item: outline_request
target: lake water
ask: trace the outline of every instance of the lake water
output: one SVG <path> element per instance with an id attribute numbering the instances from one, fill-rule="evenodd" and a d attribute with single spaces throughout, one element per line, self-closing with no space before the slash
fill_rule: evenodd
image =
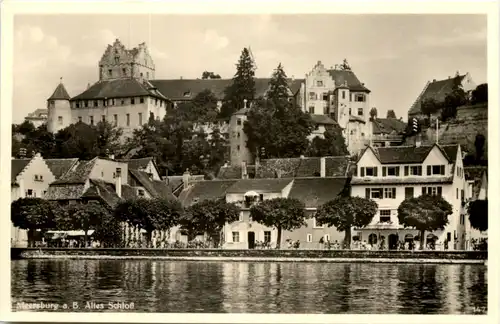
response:
<path id="1" fill-rule="evenodd" d="M 172 261 L 114 260 L 11 260 L 12 311 L 33 311 L 32 304 L 42 305 L 44 311 L 55 311 L 46 307 L 58 307 L 57 311 L 108 311 L 127 310 L 135 312 L 273 313 L 322 313 L 337 314 L 341 313 L 416 314 L 464 314 L 485 313 L 487 305 L 487 267 L 482 265 L 381 264 L 367 263 L 285 263 Z M 64 303 L 69 308 L 63 309 Z"/>

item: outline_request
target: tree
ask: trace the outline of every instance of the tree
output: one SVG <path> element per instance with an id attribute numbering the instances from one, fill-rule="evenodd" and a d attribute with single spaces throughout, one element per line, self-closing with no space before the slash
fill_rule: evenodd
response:
<path id="1" fill-rule="evenodd" d="M 99 155 L 99 149 L 97 144 L 98 140 L 98 135 L 94 127 L 91 126 L 82 122 L 78 122 L 60 130 L 55 136 L 55 157 L 60 158 L 74 157 L 85 160 L 89 160 Z"/>
<path id="2" fill-rule="evenodd" d="M 244 48 L 237 64 L 237 70 L 235 75 L 232 80 L 232 84 L 226 89 L 225 94 L 224 103 L 221 109 L 221 117 L 228 118 L 235 112 L 243 108 L 244 100 L 252 101 L 255 97 L 255 93 L 256 91 L 254 78 L 255 74 L 254 64 L 248 49 Z"/>
<path id="3" fill-rule="evenodd" d="M 85 246 L 87 246 L 88 238 L 88 231 L 92 229 L 97 229 L 102 224 L 103 220 L 107 218 L 109 214 L 108 210 L 100 204 L 96 202 L 90 202 L 88 203 L 80 203 L 70 204 L 66 206 L 63 206 L 57 209 L 55 220 L 58 228 L 62 230 L 80 230 L 84 231 L 84 238 Z"/>
<path id="4" fill-rule="evenodd" d="M 461 80 L 459 76 L 456 76 L 453 81 L 452 92 L 446 95 L 443 108 L 441 112 L 441 120 L 445 121 L 451 118 L 455 118 L 457 113 L 457 108 L 466 104 L 468 100 L 467 95 L 463 89 L 461 85 Z"/>
<path id="5" fill-rule="evenodd" d="M 284 101 L 288 102 L 289 94 L 289 87 L 286 74 L 280 62 L 278 66 L 274 71 L 272 75 L 271 79 L 269 83 L 269 88 L 266 94 L 266 97 L 277 105 L 281 104 L 282 105 L 287 105 L 281 101 Z"/>
<path id="6" fill-rule="evenodd" d="M 155 230 L 166 230 L 178 224 L 178 222 L 182 213 L 182 207 L 178 201 L 170 199 L 160 198 L 148 199 L 140 198 L 138 199 L 128 200 L 121 202 L 115 207 L 114 214 L 116 218 L 146 231 L 147 246 L 150 246 L 152 232 Z"/>
<path id="7" fill-rule="evenodd" d="M 179 115 L 184 121 L 188 121 L 194 123 L 215 122 L 218 112 L 217 105 L 218 101 L 217 97 L 209 90 L 207 89 L 198 93 L 191 101 L 187 102 L 181 103 L 176 110 Z"/>
<path id="8" fill-rule="evenodd" d="M 123 232 L 122 226 L 117 218 L 113 214 L 108 212 L 104 216 L 100 223 L 98 223 L 92 236 L 101 243 L 103 247 L 116 247 L 121 245 Z"/>
<path id="9" fill-rule="evenodd" d="M 395 113 L 394 110 L 390 109 L 392 110 L 388 110 L 387 113 L 387 118 L 390 119 L 395 119 L 397 118 Z"/>
<path id="10" fill-rule="evenodd" d="M 25 135 L 21 142 L 22 146 L 26 149 L 28 156 L 32 156 L 36 153 L 40 153 L 44 158 L 49 158 L 54 156 L 54 147 L 55 149 L 54 135 L 47 130 L 46 124 L 42 124 L 42 125 L 30 132 L 25 134 Z"/>
<path id="11" fill-rule="evenodd" d="M 370 114 L 370 120 L 372 120 L 372 121 L 377 119 L 377 110 L 374 106 L 372 109 L 371 107 Z"/>
<path id="12" fill-rule="evenodd" d="M 96 124 L 98 156 L 103 157 L 107 157 L 111 154 L 116 155 L 121 149 L 121 138 L 123 134 L 123 130 L 121 128 L 117 127 L 106 121 L 101 121 Z"/>
<path id="13" fill-rule="evenodd" d="M 324 133 L 324 138 L 318 137 L 318 136 L 313 139 L 310 146 L 308 150 L 308 156 L 318 157 L 327 156 L 338 156 L 349 155 L 349 152 L 347 148 L 345 139 L 339 126 L 335 125 L 336 126 L 328 127 Z"/>
<path id="14" fill-rule="evenodd" d="M 282 230 L 290 231 L 299 228 L 303 226 L 307 226 L 306 222 L 305 205 L 300 200 L 293 198 L 273 198 L 275 199 L 265 200 L 255 205 L 250 208 L 250 217 L 255 221 L 267 227 L 273 227 L 277 229 L 277 248 L 279 249 L 281 245 Z"/>
<path id="15" fill-rule="evenodd" d="M 475 138 L 474 147 L 475 145 L 475 159 L 477 164 L 481 164 L 482 159 L 483 161 L 484 154 L 485 148 L 484 150 L 486 140 L 485 136 L 482 134 L 477 134 Z"/>
<path id="16" fill-rule="evenodd" d="M 214 72 L 212 72 L 204 71 L 202 74 L 202 79 L 221 79 L 221 76 L 218 74 L 214 74 Z"/>
<path id="17" fill-rule="evenodd" d="M 11 220 L 14 226 L 23 229 L 28 230 L 28 247 L 34 247 L 34 233 L 36 229 L 45 230 L 50 229 L 55 227 L 54 216 L 54 212 L 55 208 L 54 203 L 38 198 L 20 198 L 11 203 Z"/>
<path id="18" fill-rule="evenodd" d="M 422 196 L 405 199 L 398 207 L 398 215 L 399 223 L 407 227 L 412 227 L 420 231 L 420 249 L 424 249 L 425 235 L 425 231 L 429 231 L 442 230 L 448 223 L 448 216 L 452 214 L 453 210 L 451 205 L 444 199 L 440 196 L 434 195 L 422 195 Z"/>
<path id="19" fill-rule="evenodd" d="M 35 129 L 36 129 L 34 125 L 31 121 L 25 120 L 24 122 L 18 125 L 14 125 L 13 132 L 19 133 L 23 135 L 26 135 L 30 133 L 35 131 Z"/>
<path id="20" fill-rule="evenodd" d="M 191 237 L 198 233 L 202 232 L 207 234 L 211 242 L 212 242 L 216 248 L 220 242 L 220 234 L 225 224 L 235 222 L 239 217 L 239 208 L 234 204 L 225 202 L 225 199 L 220 199 L 216 200 L 204 200 L 188 207 L 181 218 L 180 223 L 183 229 L 187 230 Z"/>
<path id="21" fill-rule="evenodd" d="M 210 171 L 216 173 L 225 162 L 228 158 L 228 152 L 227 141 L 222 135 L 219 128 L 215 127 L 212 131 L 210 138 L 208 142 L 210 148 L 209 159 L 209 166 Z"/>
<path id="22" fill-rule="evenodd" d="M 430 120 L 430 116 L 440 110 L 442 106 L 443 105 L 439 103 L 433 98 L 426 98 L 428 99 L 423 99 L 421 102 L 421 112 L 426 115 Z"/>
<path id="23" fill-rule="evenodd" d="M 351 242 L 351 227 L 363 227 L 369 224 L 372 220 L 378 209 L 377 203 L 370 199 L 359 197 L 352 197 L 341 195 L 327 202 L 318 208 L 315 216 L 317 224 L 330 226 L 335 226 L 338 231 L 345 231 L 344 245 L 350 246 Z"/>
<path id="24" fill-rule="evenodd" d="M 480 231 L 486 231 L 488 228 L 488 200 L 475 200 L 470 202 L 467 209 L 469 216 L 469 220 L 472 227 Z"/>
<path id="25" fill-rule="evenodd" d="M 477 86 L 475 90 L 472 91 L 471 102 L 471 104 L 475 104 L 488 102 L 488 85 L 485 83 Z"/>

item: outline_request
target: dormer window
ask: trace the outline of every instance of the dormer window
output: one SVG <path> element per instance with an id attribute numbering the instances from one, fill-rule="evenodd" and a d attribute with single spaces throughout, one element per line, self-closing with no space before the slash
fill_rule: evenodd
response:
<path id="1" fill-rule="evenodd" d="M 378 168 L 376 167 L 361 167 L 360 170 L 361 177 L 369 176 L 373 176 L 376 177 L 378 172 Z"/>
<path id="2" fill-rule="evenodd" d="M 427 168 L 427 175 L 445 175 L 445 165 L 428 165 Z"/>
<path id="3" fill-rule="evenodd" d="M 382 167 L 382 176 L 399 176 L 399 167 L 393 166 L 395 167 Z"/>

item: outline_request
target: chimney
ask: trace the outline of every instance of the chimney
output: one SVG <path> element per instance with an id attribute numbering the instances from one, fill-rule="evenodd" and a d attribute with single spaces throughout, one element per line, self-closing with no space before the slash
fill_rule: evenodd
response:
<path id="1" fill-rule="evenodd" d="M 247 165 L 245 161 L 243 161 L 241 165 L 242 169 L 241 173 L 241 177 L 242 179 L 246 179 L 248 178 L 247 169 Z"/>
<path id="2" fill-rule="evenodd" d="M 115 187 L 117 196 L 121 198 L 121 193 L 122 187 L 121 189 L 122 183 L 122 179 L 121 168 L 116 168 L 116 180 Z"/>
<path id="3" fill-rule="evenodd" d="M 183 179 L 182 177 L 183 183 L 183 188 L 184 190 L 188 188 L 189 184 L 190 174 L 189 169 L 185 169 L 187 170 L 183 173 Z"/>
<path id="4" fill-rule="evenodd" d="M 325 157 L 321 157 L 320 160 L 320 177 L 324 178 L 325 176 L 326 178 L 326 159 Z"/>
<path id="5" fill-rule="evenodd" d="M 436 78 L 435 80 L 434 78 L 432 82 L 436 82 Z"/>

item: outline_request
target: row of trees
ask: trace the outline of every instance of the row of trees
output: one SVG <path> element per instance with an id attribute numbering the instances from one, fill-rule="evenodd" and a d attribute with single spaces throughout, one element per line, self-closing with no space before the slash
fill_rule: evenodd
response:
<path id="1" fill-rule="evenodd" d="M 235 203 L 228 203 L 223 199 L 201 201 L 184 209 L 178 201 L 163 198 L 126 200 L 121 202 L 111 211 L 98 203 L 94 203 L 61 205 L 38 198 L 20 198 L 11 204 L 11 218 L 14 226 L 29 230 L 28 238 L 31 246 L 33 242 L 33 234 L 36 229 L 43 230 L 53 229 L 70 230 L 83 230 L 86 242 L 88 230 L 95 229 L 94 238 L 107 244 L 119 245 L 123 235 L 121 223 L 127 223 L 132 226 L 146 231 L 147 246 L 150 247 L 152 231 L 166 231 L 177 225 L 188 234 L 188 240 L 193 240 L 198 233 L 205 233 L 214 247 L 219 245 L 223 225 L 236 221 L 239 217 L 240 209 Z M 317 223 L 332 226 L 345 233 L 344 243 L 349 247 L 351 240 L 351 227 L 363 228 L 371 222 L 378 209 L 377 203 L 372 200 L 360 197 L 339 196 L 319 207 L 315 215 Z M 425 231 L 433 231 L 443 229 L 448 223 L 448 216 L 452 214 L 452 206 L 440 196 L 424 195 L 419 197 L 409 198 L 403 201 L 398 208 L 398 218 L 401 225 L 419 230 L 422 249 L 424 245 Z M 283 230 L 291 231 L 307 225 L 304 203 L 294 198 L 276 198 L 253 205 L 250 210 L 250 217 L 255 221 L 265 226 L 276 229 L 278 234 L 277 243 L 279 249 Z M 478 200 L 469 205 L 469 218 L 472 226 L 482 231 L 487 230 L 487 201 Z"/>
<path id="2" fill-rule="evenodd" d="M 370 111 L 370 120 L 376 120 L 378 116 L 378 112 L 376 108 L 374 106 Z M 397 118 L 394 110 L 391 109 L 387 111 L 386 119 L 395 119 Z"/>

